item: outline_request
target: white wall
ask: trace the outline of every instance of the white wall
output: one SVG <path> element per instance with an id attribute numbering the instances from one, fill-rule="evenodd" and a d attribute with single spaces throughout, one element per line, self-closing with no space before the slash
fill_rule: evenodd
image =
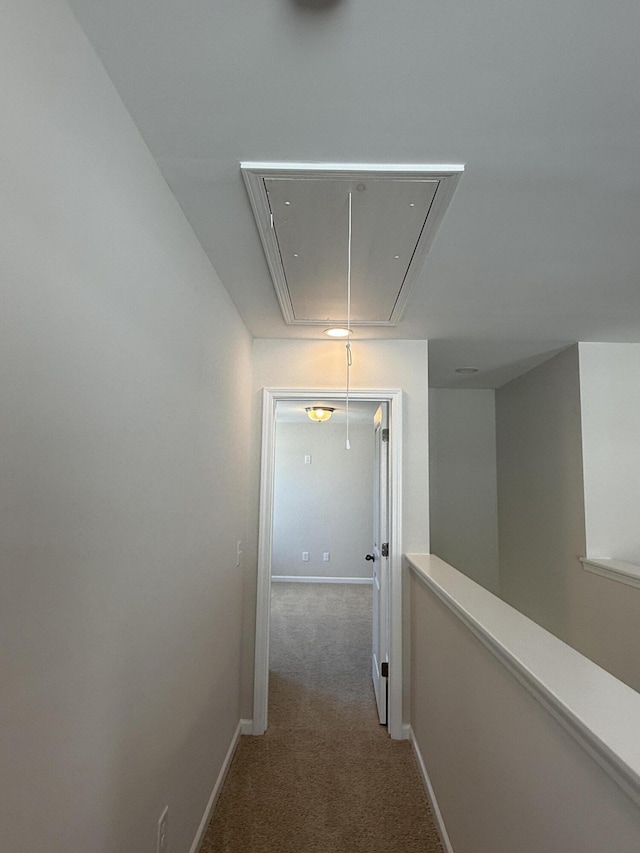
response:
<path id="1" fill-rule="evenodd" d="M 587 551 L 589 556 L 609 558 L 640 564 L 640 396 L 637 391 L 640 380 L 640 344 L 581 343 L 579 347 L 583 438 Z"/>
<path id="2" fill-rule="evenodd" d="M 86 39 L 63 0 L 7 0 L 2 4 L 0 108 L 5 119 L 0 137 L 0 286 L 3 294 L 0 315 L 0 478 L 2 482 L 0 593 L 0 846 L 9 852 L 45 848 L 52 853 L 153 853 L 156 848 L 156 823 L 168 803 L 170 843 L 175 852 L 188 850 L 238 722 L 242 577 L 235 565 L 235 545 L 245 532 L 252 342 Z"/>
<path id="3" fill-rule="evenodd" d="M 586 554 L 595 557 L 610 557 L 640 564 L 640 406 L 636 389 L 640 375 L 640 344 L 579 344 L 586 524 Z M 572 586 L 571 637 L 576 647 L 625 682 L 640 692 L 640 658 L 638 651 L 640 640 L 640 590 L 582 570 Z"/>
<path id="4" fill-rule="evenodd" d="M 429 424 L 431 551 L 494 593 L 498 593 L 499 583 L 495 411 L 495 392 L 491 390 L 464 390 L 432 389 L 429 393 Z"/>
<path id="5" fill-rule="evenodd" d="M 572 577 L 583 572 L 578 557 L 584 554 L 584 522 L 579 384 L 577 347 L 572 347 L 496 391 L 500 583 L 501 595 L 505 600 L 562 639 L 570 643 L 569 626 L 572 606 L 571 593 Z"/>
<path id="6" fill-rule="evenodd" d="M 411 725 L 425 764 L 455 853 L 634 853 L 640 848 L 640 809 L 534 696 L 417 577 L 411 576 L 412 682 Z M 594 702 L 594 691 L 577 679 L 572 689 L 584 688 L 580 697 L 585 705 Z M 471 596 L 478 604 L 477 613 L 490 614 L 482 596 Z M 623 736 L 620 742 L 635 756 L 634 743 Z M 552 670 L 552 661 L 545 656 L 539 660 Z M 506 617 L 505 624 L 512 628 L 518 621 Z"/>
<path id="7" fill-rule="evenodd" d="M 357 389 L 404 389 L 403 410 L 404 421 L 403 440 L 403 550 L 414 552 L 429 551 L 428 400 L 427 341 L 353 341 L 352 388 Z M 250 493 L 256 497 L 249 511 L 249 537 L 246 558 L 244 655 L 242 716 L 251 718 L 253 701 L 253 662 L 255 638 L 255 601 L 257 568 L 258 480 L 261 440 L 262 388 L 343 388 L 345 381 L 345 346 L 340 341 L 254 340 L 252 469 L 254 477 Z"/>
<path id="8" fill-rule="evenodd" d="M 272 576 L 286 576 L 372 578 L 371 563 L 365 561 L 365 555 L 371 552 L 373 539 L 373 481 L 374 429 L 372 419 L 371 424 L 350 424 L 350 451 L 345 451 L 345 426 L 339 423 L 294 423 L 278 422 L 276 426 L 272 561 Z M 309 552 L 309 561 L 302 562 L 302 551 Z M 329 562 L 323 561 L 323 552 L 329 552 Z M 312 459 L 308 465 L 304 461 L 307 454 Z"/>
<path id="9" fill-rule="evenodd" d="M 640 691 L 640 658 L 637 653 L 640 621 L 640 590 L 585 572 L 578 558 L 585 555 L 585 500 L 587 505 L 590 555 L 631 559 L 635 554 L 633 543 L 638 531 L 637 497 L 640 462 L 636 445 L 640 421 L 636 396 L 631 392 L 640 367 L 637 345 L 580 345 L 580 360 L 576 346 L 496 391 L 501 594 L 504 599 L 635 689 Z"/>

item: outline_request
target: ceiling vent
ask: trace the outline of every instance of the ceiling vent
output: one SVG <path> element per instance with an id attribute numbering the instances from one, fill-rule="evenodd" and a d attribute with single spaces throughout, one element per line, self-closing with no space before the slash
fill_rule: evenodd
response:
<path id="1" fill-rule="evenodd" d="M 352 195 L 352 248 L 351 325 L 393 326 L 398 323 L 464 167 L 460 165 L 415 166 L 242 163 L 241 168 L 284 319 L 289 324 L 313 325 L 340 324 L 346 321 L 346 292 L 348 249 L 348 215 L 349 191 Z"/>

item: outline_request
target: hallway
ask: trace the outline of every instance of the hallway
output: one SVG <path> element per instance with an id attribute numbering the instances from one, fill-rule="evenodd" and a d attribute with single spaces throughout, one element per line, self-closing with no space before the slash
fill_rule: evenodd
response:
<path id="1" fill-rule="evenodd" d="M 265 736 L 242 738 L 199 853 L 255 853 L 265 851 L 292 853 L 441 853 L 442 849 L 408 741 L 392 741 L 377 719 L 370 672 L 371 636 L 371 587 L 367 585 L 274 583 L 272 591 L 269 727 Z"/>

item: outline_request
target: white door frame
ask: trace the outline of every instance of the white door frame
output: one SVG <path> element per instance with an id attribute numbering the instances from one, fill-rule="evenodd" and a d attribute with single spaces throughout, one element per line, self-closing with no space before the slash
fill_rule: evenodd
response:
<path id="1" fill-rule="evenodd" d="M 264 388 L 263 393 L 261 477 L 260 496 L 254 679 L 253 734 L 260 735 L 266 731 L 268 711 L 269 647 L 272 537 L 273 533 L 273 497 L 274 493 L 276 404 L 280 401 L 322 400 L 328 402 L 345 400 L 345 390 L 308 388 L 304 389 L 284 389 Z M 403 688 L 402 635 L 402 390 L 397 389 L 350 390 L 350 400 L 389 403 L 389 621 L 389 667 L 388 732 L 393 739 L 404 738 L 402 704 Z"/>

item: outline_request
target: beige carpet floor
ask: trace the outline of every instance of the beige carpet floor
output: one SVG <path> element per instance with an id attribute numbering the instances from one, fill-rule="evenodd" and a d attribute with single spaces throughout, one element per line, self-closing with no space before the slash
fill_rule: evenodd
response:
<path id="1" fill-rule="evenodd" d="M 199 853 L 383 853 L 443 853 L 409 742 L 392 740 L 378 721 L 370 673 L 371 635 L 371 587 L 364 585 L 273 583 L 270 675 L 269 728 L 263 737 L 242 737 Z"/>

